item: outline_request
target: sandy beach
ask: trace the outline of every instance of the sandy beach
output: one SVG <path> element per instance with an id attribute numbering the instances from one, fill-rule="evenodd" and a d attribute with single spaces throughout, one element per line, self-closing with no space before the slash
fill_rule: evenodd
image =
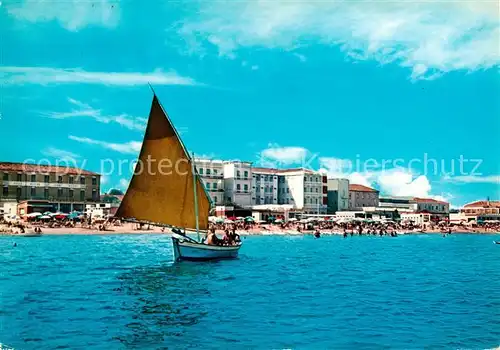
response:
<path id="1" fill-rule="evenodd" d="M 56 228 L 42 227 L 42 233 L 46 235 L 102 235 L 125 234 L 169 234 L 171 231 L 167 228 L 164 229 L 160 227 L 150 226 L 145 228 L 139 229 L 137 225 L 132 223 L 125 223 L 120 226 L 109 226 L 104 230 L 92 229 L 80 227 L 58 227 Z M 283 229 L 278 225 L 259 225 L 246 230 L 235 230 L 240 236 L 263 235 L 310 235 L 314 234 L 315 230 L 301 230 L 300 232 L 295 229 Z M 458 228 L 456 227 L 452 229 L 452 234 L 493 234 L 498 232 L 489 230 L 484 228 Z M 397 234 L 442 234 L 441 228 L 422 230 L 397 230 Z M 8 226 L 5 224 L 0 224 L 0 235 L 17 235 L 22 233 L 17 227 Z M 320 229 L 319 232 L 323 235 L 342 235 L 344 231 L 337 229 Z M 25 229 L 26 233 L 34 232 L 34 227 L 29 225 Z M 217 235 L 222 236 L 225 232 L 222 230 L 216 230 Z"/>

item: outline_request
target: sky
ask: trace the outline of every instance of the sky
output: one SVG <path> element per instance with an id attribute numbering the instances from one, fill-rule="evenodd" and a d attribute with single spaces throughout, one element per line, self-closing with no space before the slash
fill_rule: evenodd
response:
<path id="1" fill-rule="evenodd" d="M 500 199 L 500 41 L 499 4 L 494 1 L 395 1 L 236 1 L 153 1 L 149 2 L 108 0 L 2 0 L 0 4 L 1 57 L 0 64 L 0 157 L 1 161 L 66 163 L 102 173 L 102 187 L 127 189 L 132 167 L 140 149 L 152 97 L 150 82 L 189 150 L 199 157 L 251 161 L 255 165 L 282 168 L 306 167 L 379 189 L 382 195 L 429 197 L 449 201 L 455 208 L 473 200 Z"/>

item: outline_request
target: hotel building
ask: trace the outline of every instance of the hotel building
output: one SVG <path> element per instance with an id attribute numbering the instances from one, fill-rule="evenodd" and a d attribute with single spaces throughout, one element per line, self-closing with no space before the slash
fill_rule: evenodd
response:
<path id="1" fill-rule="evenodd" d="M 224 161 L 219 160 L 196 159 L 195 164 L 197 171 L 203 182 L 212 201 L 216 205 L 220 205 L 224 203 L 224 191 L 225 187 L 224 182 Z"/>
<path id="2" fill-rule="evenodd" d="M 366 207 L 378 207 L 379 203 L 379 191 L 369 187 L 357 184 L 349 184 L 349 209 L 354 210 Z"/>
<path id="3" fill-rule="evenodd" d="M 253 168 L 252 199 L 252 205 L 273 204 L 292 206 L 295 211 L 300 211 L 306 214 L 325 214 L 327 206 L 327 178 L 320 173 L 305 169 L 288 169 L 284 170 L 267 168 Z"/>
<path id="4" fill-rule="evenodd" d="M 341 178 L 336 178 L 334 179 L 328 179 L 327 185 L 328 187 L 328 196 L 327 194 L 328 201 L 328 205 L 327 212 L 330 214 L 334 214 L 338 211 L 344 211 L 348 210 L 349 206 L 349 180 Z"/>
<path id="5" fill-rule="evenodd" d="M 0 167 L 0 200 L 4 202 L 11 201 L 19 202 L 20 211 L 18 215 L 24 215 L 32 211 L 33 207 L 46 208 L 67 212 L 74 210 L 84 210 L 86 202 L 97 202 L 100 198 L 100 174 L 76 168 L 42 165 L 1 162 Z"/>
<path id="6" fill-rule="evenodd" d="M 224 161 L 224 203 L 228 205 L 235 204 L 244 207 L 250 207 L 252 204 L 252 162 L 230 161 Z"/>

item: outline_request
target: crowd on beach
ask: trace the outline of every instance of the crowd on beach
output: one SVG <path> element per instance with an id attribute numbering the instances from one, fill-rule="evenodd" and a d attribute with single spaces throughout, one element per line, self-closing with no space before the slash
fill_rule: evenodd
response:
<path id="1" fill-rule="evenodd" d="M 221 236 L 220 241 L 232 241 L 231 235 L 289 235 L 312 234 L 316 235 L 327 234 L 339 234 L 345 237 L 357 235 L 366 235 L 395 236 L 399 234 L 438 233 L 444 234 L 457 233 L 493 233 L 500 232 L 500 222 L 465 223 L 453 224 L 446 222 L 428 222 L 420 225 L 409 222 L 383 220 L 343 219 L 319 218 L 298 219 L 292 218 L 288 220 L 278 219 L 267 222 L 258 222 L 250 217 L 245 218 L 232 218 L 233 220 L 225 218 L 212 219 L 209 224 L 209 232 Z M 90 217 L 83 214 L 76 217 L 71 218 L 55 219 L 56 215 L 49 220 L 24 219 L 8 220 L 0 217 L 0 234 L 23 234 L 27 232 L 33 232 L 54 234 L 89 233 L 169 233 L 169 229 L 145 224 L 123 222 L 115 218 L 110 217 L 104 218 Z"/>

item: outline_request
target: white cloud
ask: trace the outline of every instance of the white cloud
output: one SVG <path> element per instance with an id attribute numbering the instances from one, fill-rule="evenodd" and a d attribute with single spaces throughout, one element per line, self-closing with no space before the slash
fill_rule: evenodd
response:
<path id="1" fill-rule="evenodd" d="M 118 1 L 108 0 L 91 1 L 81 0 L 68 0 L 60 1 L 38 0 L 20 0 L 6 3 L 7 13 L 17 19 L 34 23 L 43 22 L 56 21 L 64 28 L 70 31 L 77 31 L 87 26 L 96 26 L 112 28 L 118 25 L 120 17 L 120 9 Z"/>
<path id="2" fill-rule="evenodd" d="M 52 147 L 48 147 L 40 152 L 45 156 L 55 158 L 59 160 L 69 161 L 76 162 L 76 159 L 81 157 L 79 155 L 72 152 Z"/>
<path id="3" fill-rule="evenodd" d="M 450 194 L 444 195 L 436 195 L 432 193 L 432 187 L 428 178 L 424 175 L 416 176 L 409 170 L 400 168 L 388 169 L 375 169 L 371 170 L 363 169 L 354 169 L 352 161 L 344 159 L 325 157 L 319 159 L 323 171 L 327 172 L 329 178 L 347 178 L 353 184 L 358 184 L 378 188 L 383 195 L 429 198 L 433 198 L 439 200 L 447 200 L 451 198 Z"/>
<path id="4" fill-rule="evenodd" d="M 103 141 L 96 140 L 84 137 L 80 137 L 71 135 L 69 135 L 69 139 L 82 143 L 90 144 L 95 145 L 121 153 L 130 154 L 139 154 L 142 144 L 141 142 L 133 141 L 128 142 L 124 143 L 111 143 Z"/>
<path id="5" fill-rule="evenodd" d="M 280 147 L 275 144 L 269 144 L 267 149 L 262 150 L 259 156 L 259 163 L 263 166 L 267 166 L 278 167 L 279 165 L 304 164 L 308 153 L 307 149 L 300 147 Z"/>
<path id="6" fill-rule="evenodd" d="M 303 54 L 294 53 L 293 55 L 298 58 L 301 62 L 306 62 L 307 60 L 306 56 L 302 55 Z"/>
<path id="7" fill-rule="evenodd" d="M 498 20 L 499 2 L 458 2 L 433 0 L 425 2 L 405 0 L 397 2 L 335 1 L 310 2 L 304 1 L 281 1 L 253 0 L 228 3 L 224 2 L 201 2 L 195 17 L 185 20 L 177 30 L 187 43 L 193 45 L 191 51 L 205 53 L 210 46 L 215 46 L 221 56 L 235 56 L 241 48 L 261 48 L 291 50 L 317 43 L 340 48 L 352 60 L 374 60 L 384 64 L 393 62 L 410 69 L 412 79 L 433 79 L 444 73 L 458 70 L 473 71 L 498 66 L 500 62 L 499 48 L 500 28 Z"/>
<path id="8" fill-rule="evenodd" d="M 453 177 L 447 176 L 442 179 L 446 181 L 448 182 L 459 183 L 485 183 L 500 184 L 500 175 L 481 176 L 477 175 L 478 176 L 472 175 L 465 175 L 461 176 L 451 176 Z"/>
<path id="9" fill-rule="evenodd" d="M 63 119 L 75 117 L 89 117 L 101 123 L 109 124 L 110 123 L 116 123 L 129 129 L 134 130 L 139 130 L 141 131 L 145 129 L 147 122 L 147 118 L 135 117 L 126 114 L 112 115 L 104 115 L 101 109 L 95 109 L 87 104 L 71 98 L 67 99 L 75 108 L 68 112 L 45 112 L 41 115 L 56 119 Z"/>
<path id="10" fill-rule="evenodd" d="M 98 84 L 114 86 L 130 86 L 145 85 L 149 83 L 153 85 L 201 85 L 189 77 L 183 77 L 174 72 L 163 72 L 160 68 L 150 73 L 132 72 L 90 72 L 77 68 L 26 67 L 20 67 L 6 66 L 0 68 L 0 79 L 3 83 L 8 85 L 25 84 L 38 84 L 42 85 L 59 84 Z"/>

